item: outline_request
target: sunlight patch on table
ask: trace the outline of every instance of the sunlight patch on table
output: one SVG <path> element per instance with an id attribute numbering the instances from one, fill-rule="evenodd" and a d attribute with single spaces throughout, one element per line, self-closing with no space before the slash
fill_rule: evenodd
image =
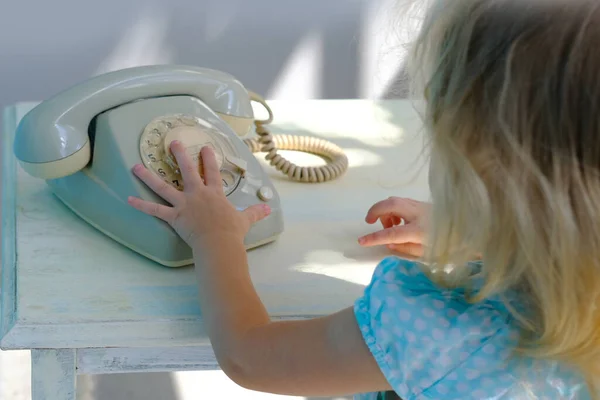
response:
<path id="1" fill-rule="evenodd" d="M 274 123 L 279 127 L 269 127 L 272 134 L 289 133 L 301 135 L 314 135 L 335 141 L 341 138 L 350 138 L 354 141 L 368 146 L 381 147 L 393 147 L 402 143 L 405 135 L 405 127 L 400 126 L 393 120 L 391 112 L 375 104 L 365 107 L 364 103 L 351 101 L 339 103 L 332 107 L 333 103 L 309 108 L 303 112 L 303 116 L 301 120 L 293 105 L 294 99 L 286 102 L 286 109 L 279 109 L 277 101 L 270 102 L 274 115 Z M 344 118 L 332 118 L 332 115 L 344 115 Z M 333 107 L 344 108 L 342 113 Z M 297 110 L 302 106 L 299 100 Z"/>
<path id="2" fill-rule="evenodd" d="M 338 279 L 348 282 L 360 285 L 368 285 L 372 277 L 373 272 L 377 264 L 371 260 L 359 261 L 347 257 L 335 251 L 320 250 L 311 252 L 306 256 L 304 264 L 297 267 L 294 269 L 300 272 L 316 274 Z"/>

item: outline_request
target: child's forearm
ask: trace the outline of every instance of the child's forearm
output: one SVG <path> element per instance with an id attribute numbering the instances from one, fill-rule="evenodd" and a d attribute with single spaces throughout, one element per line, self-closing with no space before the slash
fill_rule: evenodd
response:
<path id="1" fill-rule="evenodd" d="M 236 238 L 222 237 L 207 250 L 194 247 L 194 257 L 196 274 L 199 287 L 200 306 L 204 324 L 217 358 L 222 368 L 227 367 L 222 364 L 235 361 L 231 359 L 240 347 L 242 338 L 248 330 L 269 323 L 270 319 L 264 306 L 255 290 L 250 277 L 247 260 L 247 255 L 243 244 Z"/>
<path id="2" fill-rule="evenodd" d="M 222 237 L 211 241 L 210 246 L 194 248 L 202 317 L 220 367 L 235 383 L 248 389 L 288 395 L 307 396 L 332 396 L 379 390 L 389 390 L 390 387 L 365 343 L 355 318 L 352 306 L 329 316 L 297 321 L 271 322 L 269 317 L 251 282 L 245 249 L 239 238 Z"/>

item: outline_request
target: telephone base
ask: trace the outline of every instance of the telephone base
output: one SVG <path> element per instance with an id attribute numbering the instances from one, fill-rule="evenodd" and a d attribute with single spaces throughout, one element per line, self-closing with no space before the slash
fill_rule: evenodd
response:
<path id="1" fill-rule="evenodd" d="M 55 192 L 53 194 L 68 208 L 76 215 L 91 226 L 111 239 L 150 260 L 169 268 L 176 268 L 188 266 L 194 264 L 193 258 L 178 260 L 162 260 L 146 252 L 140 248 L 130 243 L 127 243 L 119 237 L 104 229 L 93 221 L 81 213 L 67 201 Z M 245 250 L 248 251 L 265 245 L 275 241 L 279 238 L 280 233 L 256 242 L 244 244 Z"/>
<path id="2" fill-rule="evenodd" d="M 173 96 L 166 98 L 158 98 L 142 100 L 121 106 L 98 115 L 91 127 L 93 133 L 93 158 L 85 168 L 71 175 L 46 181 L 58 198 L 85 221 L 117 242 L 145 257 L 167 267 L 179 267 L 191 264 L 193 257 L 192 250 L 166 222 L 136 210 L 126 201 L 130 195 L 149 201 L 167 205 L 168 203 L 135 177 L 131 170 L 135 164 L 140 162 L 140 136 L 149 122 L 163 115 L 184 115 L 210 122 L 226 135 L 232 153 L 238 161 L 243 160 L 245 173 L 234 180 L 225 193 L 228 200 L 237 208 L 243 209 L 256 204 L 268 204 L 272 210 L 269 216 L 253 225 L 244 239 L 245 246 L 252 248 L 273 240 L 284 230 L 283 217 L 279 196 L 264 170 L 245 144 L 201 101 L 187 96 Z M 122 134 L 130 131 L 137 134 Z"/>
<path id="3" fill-rule="evenodd" d="M 252 225 L 244 240 L 246 250 L 274 241 L 284 229 L 283 214 L 279 196 L 269 177 L 240 136 L 245 135 L 254 121 L 250 94 L 235 78 L 222 72 L 200 68 L 175 66 L 148 66 L 118 71 L 100 76 L 64 91 L 40 104 L 23 117 L 16 131 L 14 151 L 24 170 L 29 174 L 45 180 L 57 198 L 84 221 L 117 242 L 145 257 L 167 267 L 177 267 L 193 264 L 193 251 L 168 223 L 133 208 L 126 200 L 131 196 L 155 203 L 168 205 L 167 201 L 132 174 L 132 167 L 141 163 L 161 180 L 179 190 L 185 190 L 185 182 L 170 150 L 170 143 L 176 139 L 183 143 L 189 156 L 195 161 L 200 161 L 199 150 L 210 145 L 217 156 L 224 195 L 239 210 L 258 204 L 267 204 L 272 211 L 268 217 Z"/>

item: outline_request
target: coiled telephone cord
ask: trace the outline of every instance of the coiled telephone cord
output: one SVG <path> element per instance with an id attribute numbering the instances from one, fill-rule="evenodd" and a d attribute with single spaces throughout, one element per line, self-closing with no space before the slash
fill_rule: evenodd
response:
<path id="1" fill-rule="evenodd" d="M 316 137 L 289 135 L 272 135 L 265 126 L 273 121 L 273 115 L 272 111 L 264 99 L 255 93 L 250 92 L 251 100 L 260 103 L 268 112 L 269 118 L 265 120 L 255 120 L 257 138 L 243 139 L 246 144 L 253 153 L 266 152 L 265 158 L 271 165 L 294 181 L 313 183 L 320 183 L 333 180 L 344 174 L 348 168 L 348 158 L 340 147 L 331 142 Z M 327 165 L 314 167 L 303 167 L 295 164 L 278 154 L 278 150 L 298 151 L 316 155 L 326 159 Z"/>

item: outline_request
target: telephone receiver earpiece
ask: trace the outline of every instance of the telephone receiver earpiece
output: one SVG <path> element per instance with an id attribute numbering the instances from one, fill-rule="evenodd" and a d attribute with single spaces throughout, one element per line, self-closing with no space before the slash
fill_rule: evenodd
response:
<path id="1" fill-rule="evenodd" d="M 223 72 L 204 68 L 163 65 L 130 68 L 104 74 L 72 87 L 41 103 L 24 117 L 17 128 L 14 145 L 14 153 L 25 171 L 36 177 L 44 179 L 55 179 L 72 174 L 82 169 L 89 163 L 91 156 L 91 148 L 88 129 L 92 119 L 100 113 L 121 105 L 144 99 L 171 96 L 189 95 L 200 99 L 231 127 L 238 136 L 246 136 L 252 125 L 254 116 L 249 94 L 242 84 L 232 76 Z"/>

